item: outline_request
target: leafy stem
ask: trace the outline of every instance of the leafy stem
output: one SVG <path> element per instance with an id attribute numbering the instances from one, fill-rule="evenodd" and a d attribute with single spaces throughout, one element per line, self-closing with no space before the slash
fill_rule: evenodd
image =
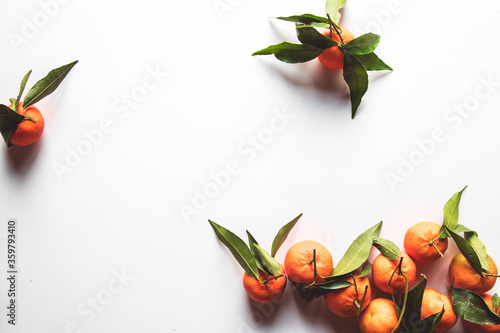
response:
<path id="1" fill-rule="evenodd" d="M 268 278 L 263 281 L 262 280 L 262 284 L 266 284 L 268 282 L 272 280 L 277 280 L 279 278 L 284 276 L 284 274 L 282 274 L 278 275 L 272 276 Z"/>
<path id="2" fill-rule="evenodd" d="M 394 270 L 388 283 L 388 287 L 391 293 L 392 298 L 395 305 L 396 306 L 395 298 L 390 285 L 395 274 L 401 275 L 404 277 L 405 281 L 405 291 L 403 301 L 403 303 L 399 317 L 396 325 L 391 332 L 392 333 L 399 327 L 402 321 L 406 308 L 408 296 L 408 280 L 405 274 L 402 270 L 403 257 L 402 256 L 398 265 L 395 270 Z"/>
<path id="3" fill-rule="evenodd" d="M 438 249 L 437 244 L 437 243 L 439 240 L 440 239 L 439 236 L 437 238 L 431 241 L 430 240 L 428 244 L 433 246 L 442 258 L 443 256 L 444 258 L 444 254 Z"/>
<path id="4" fill-rule="evenodd" d="M 335 33 L 339 36 L 340 40 L 340 45 L 344 45 L 344 43 L 343 39 L 341 35 L 341 31 L 339 27 L 332 21 L 330 16 L 331 15 L 327 14 L 328 21 L 330 25 L 330 39 L 332 36 L 332 30 L 335 30 Z"/>
<path id="5" fill-rule="evenodd" d="M 362 310 L 366 295 L 368 291 L 368 286 L 365 287 L 365 291 L 364 292 L 363 297 L 360 301 L 360 299 L 357 287 L 356 278 L 352 273 L 350 274 L 353 280 L 353 282 L 356 294 L 356 299 L 354 302 L 358 310 L 357 317 L 358 321 Z"/>

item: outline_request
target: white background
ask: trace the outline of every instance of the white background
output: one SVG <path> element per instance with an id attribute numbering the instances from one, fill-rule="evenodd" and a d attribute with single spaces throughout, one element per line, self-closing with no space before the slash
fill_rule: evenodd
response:
<path id="1" fill-rule="evenodd" d="M 28 88 L 51 69 L 76 60 L 80 61 L 56 92 L 38 104 L 47 122 L 42 141 L 28 148 L 0 148 L 0 230 L 4 237 L 8 218 L 18 219 L 18 315 L 16 327 L 7 324 L 5 305 L 0 306 L 0 330 L 6 332 L 282 332 L 357 332 L 355 320 L 342 320 L 329 313 L 321 299 L 305 304 L 288 285 L 281 303 L 263 307 L 250 301 L 242 286 L 243 271 L 216 238 L 206 219 L 210 218 L 244 238 L 246 228 L 268 249 L 278 229 L 297 215 L 305 213 L 276 257 L 282 262 L 287 249 L 296 242 L 312 238 L 330 248 L 336 263 L 356 235 L 383 219 L 381 235 L 401 246 L 406 228 L 424 219 L 441 223 L 444 203 L 456 192 L 468 185 L 462 200 L 460 222 L 478 231 L 493 258 L 500 258 L 498 211 L 500 160 L 499 156 L 500 48 L 496 37 L 500 27 L 500 2 L 493 0 L 471 1 L 349 0 L 341 24 L 357 35 L 371 31 L 383 36 L 376 53 L 395 69 L 393 73 L 370 73 L 370 86 L 355 120 L 351 120 L 347 90 L 339 71 L 324 70 L 317 61 L 296 65 L 282 64 L 273 57 L 251 57 L 252 52 L 284 40 L 296 42 L 293 23 L 276 21 L 270 17 L 307 13 L 324 15 L 324 1 L 211 0 L 207 1 L 68 1 L 44 8 L 38 1 L 21 0 L 4 4 L 0 40 L 2 75 L 0 86 L 2 104 L 17 94 L 20 80 L 29 69 L 34 69 Z M 452 245 L 445 258 L 432 265 L 419 266 L 433 288 L 446 292 L 448 263 L 458 250 Z M 237 172 L 214 189 L 212 176 L 226 169 L 228 163 L 237 163 Z M 0 304 L 7 304 L 6 280 L 0 278 Z M 5 272 L 5 238 L 0 238 L 1 270 Z M 96 132 L 103 120 L 113 127 L 101 137 Z M 138 104 L 128 108 L 122 99 L 134 94 Z M 443 133 L 441 142 L 428 143 L 435 131 Z M 253 149 L 250 140 L 260 135 L 265 140 Z M 389 172 L 402 178 L 391 185 L 386 179 Z M 276 112 L 288 115 L 286 123 L 275 120 Z M 210 197 L 203 201 L 198 194 L 209 188 Z M 187 206 L 193 209 L 188 219 L 180 213 Z M 99 311 L 90 310 L 92 299 L 97 299 Z M 461 117 L 453 109 L 461 106 L 466 112 Z M 85 133 L 94 133 L 94 144 L 90 144 Z M 281 130 L 269 132 L 273 121 Z M 147 76 L 157 71 L 157 82 Z M 452 332 L 463 332 L 459 323 Z M 146 79 L 150 90 L 140 87 Z M 126 274 L 124 283 L 115 277 Z"/>

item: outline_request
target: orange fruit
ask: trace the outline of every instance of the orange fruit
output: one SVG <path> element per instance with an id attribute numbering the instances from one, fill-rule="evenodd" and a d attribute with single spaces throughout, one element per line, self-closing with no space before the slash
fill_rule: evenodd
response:
<path id="1" fill-rule="evenodd" d="M 280 272 L 283 276 L 270 280 L 265 283 L 260 282 L 266 280 L 274 276 L 270 276 L 263 271 L 259 270 L 259 275 L 260 281 L 250 276 L 245 273 L 243 279 L 243 284 L 246 291 L 250 298 L 251 298 L 257 302 L 265 304 L 270 303 L 279 299 L 285 288 L 287 280 L 285 274 L 284 268 L 280 264 Z"/>
<path id="2" fill-rule="evenodd" d="M 398 320 L 396 309 L 392 300 L 381 298 L 373 299 L 365 310 L 361 314 L 359 321 L 359 327 L 362 333 L 390 333 L 396 327 Z M 395 333 L 399 332 L 399 327 L 396 328 Z"/>
<path id="3" fill-rule="evenodd" d="M 422 263 L 431 263 L 441 258 L 441 255 L 431 243 L 433 241 L 438 238 L 441 226 L 433 222 L 421 222 L 414 225 L 407 230 L 404 240 L 404 248 L 407 253 L 414 261 Z M 448 247 L 448 240 L 446 237 L 445 239 L 441 239 L 435 242 L 436 246 L 443 255 Z"/>
<path id="4" fill-rule="evenodd" d="M 472 323 L 463 319 L 461 319 L 463 325 L 466 330 L 471 333 L 496 333 L 500 332 L 500 325 L 481 325 Z M 493 310 L 492 296 L 488 294 L 483 294 L 482 297 L 488 306 Z M 500 308 L 495 311 L 499 314 L 500 314 Z"/>
<path id="5" fill-rule="evenodd" d="M 333 260 L 331 254 L 323 245 L 315 241 L 307 240 L 298 243 L 292 246 L 288 251 L 286 255 L 284 264 L 287 275 L 292 281 L 303 284 L 312 284 L 315 280 L 317 284 L 325 281 L 320 276 L 326 277 L 331 275 L 333 270 Z M 316 249 L 316 268 L 317 276 L 314 276 L 313 249 Z"/>
<path id="6" fill-rule="evenodd" d="M 437 291 L 431 288 L 426 288 L 423 295 L 422 302 L 421 315 L 421 319 L 426 318 L 434 314 L 442 312 L 443 306 L 445 311 L 443 315 L 441 320 L 436 327 L 434 332 L 446 332 L 452 328 L 456 324 L 458 317 L 453 310 L 451 301 L 448 296 Z"/>
<path id="7" fill-rule="evenodd" d="M 343 69 L 343 64 L 344 55 L 338 46 L 334 46 L 323 51 L 318 57 L 321 64 L 330 69 Z M 346 43 L 354 39 L 353 34 L 345 28 L 341 28 L 341 32 L 340 34 L 344 43 Z M 338 43 L 342 43 L 341 42 L 340 38 L 334 30 L 330 33 L 330 29 L 326 31 L 322 34 L 332 39 Z"/>
<path id="8" fill-rule="evenodd" d="M 496 282 L 496 277 L 491 276 L 487 277 L 484 277 L 472 267 L 465 257 L 459 252 L 454 257 L 450 263 L 449 270 L 449 281 L 452 282 L 455 288 L 467 289 L 475 292 L 479 294 L 483 294 L 492 289 Z M 491 257 L 489 257 L 489 262 L 491 273 L 497 276 L 498 272 L 497 267 Z"/>
<path id="9" fill-rule="evenodd" d="M 341 317 L 355 317 L 358 313 L 358 305 L 356 305 L 356 300 L 360 306 L 363 300 L 362 311 L 366 308 L 370 302 L 371 298 L 371 286 L 368 277 L 356 278 L 356 288 L 353 282 L 353 278 L 351 277 L 346 280 L 353 283 L 351 286 L 333 291 L 325 295 L 324 298 L 326 305 L 331 312 Z"/>
<path id="10" fill-rule="evenodd" d="M 21 109 L 23 104 L 21 101 L 18 105 L 18 110 L 16 111 L 27 118 L 24 121 L 20 123 L 17 129 L 12 136 L 9 143 L 20 146 L 26 146 L 34 143 L 39 140 L 43 132 L 44 126 L 44 121 L 43 117 L 38 109 L 34 106 L 30 106 L 24 110 Z"/>
<path id="11" fill-rule="evenodd" d="M 374 284 L 381 290 L 387 293 L 389 293 L 398 294 L 404 293 L 405 289 L 405 279 L 403 275 L 399 275 L 397 271 L 394 273 L 400 263 L 401 258 L 391 260 L 379 254 L 373 262 L 372 277 Z M 417 270 L 414 261 L 405 253 L 401 251 L 402 261 L 401 270 L 406 276 L 409 288 L 415 283 Z M 390 280 L 390 288 L 387 286 Z"/>

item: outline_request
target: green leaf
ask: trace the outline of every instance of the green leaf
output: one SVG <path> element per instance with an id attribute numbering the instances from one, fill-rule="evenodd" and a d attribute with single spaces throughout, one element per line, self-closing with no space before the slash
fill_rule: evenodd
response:
<path id="1" fill-rule="evenodd" d="M 392 242 L 381 238 L 375 237 L 373 240 L 373 244 L 380 252 L 383 256 L 391 260 L 400 258 L 401 257 L 401 253 L 399 248 Z"/>
<path id="2" fill-rule="evenodd" d="M 459 206 L 460 202 L 463 192 L 467 187 L 467 186 L 460 191 L 454 194 L 445 205 L 444 210 L 444 219 L 442 227 L 440 231 L 440 239 L 446 238 L 451 236 L 446 232 L 446 228 L 453 230 L 457 227 L 458 223 L 459 213 Z"/>
<path id="3" fill-rule="evenodd" d="M 495 293 L 492 298 L 492 303 L 494 311 L 497 312 L 499 307 L 500 307 L 500 297 L 499 295 Z"/>
<path id="4" fill-rule="evenodd" d="M 378 45 L 380 41 L 380 36 L 376 34 L 372 33 L 367 33 L 350 41 L 341 47 L 343 51 L 353 55 L 364 55 L 372 53 Z"/>
<path id="5" fill-rule="evenodd" d="M 345 80 L 349 87 L 351 103 L 352 113 L 352 118 L 354 118 L 362 99 L 368 88 L 368 75 L 366 70 L 360 60 L 355 56 L 348 53 L 344 53 L 344 60 L 343 75 Z"/>
<path id="6" fill-rule="evenodd" d="M 334 279 L 334 280 L 312 286 L 304 284 L 297 283 L 290 280 L 292 284 L 296 287 L 301 297 L 308 302 L 314 299 L 327 294 L 334 290 L 341 289 L 348 287 L 353 284 L 352 283 L 343 279 Z"/>
<path id="7" fill-rule="evenodd" d="M 255 260 L 249 248 L 243 240 L 230 231 L 210 220 L 208 220 L 214 230 L 216 235 L 221 242 L 228 248 L 238 262 L 248 275 L 255 278 L 260 281 L 259 276 L 258 268 Z"/>
<path id="8" fill-rule="evenodd" d="M 368 258 L 373 242 L 374 237 L 378 236 L 379 233 L 382 226 L 382 222 L 379 222 L 374 226 L 370 228 L 356 238 L 347 250 L 343 257 L 342 257 L 332 273 L 332 277 L 345 275 L 352 272 L 361 266 Z"/>
<path id="9" fill-rule="evenodd" d="M 23 107 L 24 109 L 38 102 L 49 95 L 54 92 L 70 71 L 74 67 L 78 61 L 74 61 L 74 62 L 55 69 L 49 72 L 46 77 L 37 82 L 28 92 L 24 100 Z"/>
<path id="10" fill-rule="evenodd" d="M 256 244 L 253 245 L 256 249 L 261 262 L 268 272 L 272 275 L 279 275 L 280 273 L 280 264 L 266 251 L 263 248 Z"/>
<path id="11" fill-rule="evenodd" d="M 424 276 L 424 279 L 416 286 L 408 292 L 407 303 L 406 309 L 404 314 L 402 323 L 409 333 L 420 332 L 422 325 L 421 320 L 420 322 L 423 294 L 426 287 L 427 280 Z"/>
<path id="12" fill-rule="evenodd" d="M 350 286 L 354 283 L 348 281 L 344 279 L 336 279 L 323 283 L 314 285 L 318 288 L 331 291 L 333 290 L 342 289 Z"/>
<path id="13" fill-rule="evenodd" d="M 301 213 L 291 221 L 281 228 L 278 232 L 273 241 L 271 251 L 271 256 L 274 257 L 281 246 L 288 236 L 291 231 L 303 214 Z"/>
<path id="14" fill-rule="evenodd" d="M 23 78 L 20 86 L 20 90 L 18 94 L 17 99 L 15 99 L 13 103 L 11 99 L 12 106 L 12 109 L 17 112 L 18 106 L 19 101 L 20 101 L 26 85 L 29 78 L 32 72 L 32 70 L 30 70 Z"/>
<path id="15" fill-rule="evenodd" d="M 481 296 L 471 291 L 464 289 L 459 289 L 449 285 L 448 289 L 448 293 L 455 313 L 461 318 L 470 322 L 481 325 L 500 325 L 500 316 L 499 316 L 489 308 Z"/>
<path id="16" fill-rule="evenodd" d="M 342 8 L 346 5 L 347 1 L 348 0 L 327 0 L 326 5 L 326 12 L 330 17 L 333 22 L 337 25 L 338 25 L 341 17 L 340 10 Z"/>
<path id="17" fill-rule="evenodd" d="M 360 55 L 356 55 L 356 57 L 363 65 L 367 71 L 375 71 L 388 70 L 392 71 L 393 69 L 382 61 L 374 52 L 366 54 Z"/>
<path id="18" fill-rule="evenodd" d="M 485 275 L 484 274 L 480 260 L 478 254 L 472 245 L 465 239 L 450 229 L 446 228 L 446 230 L 451 236 L 457 245 L 458 248 L 474 269 L 481 274 Z"/>
<path id="19" fill-rule="evenodd" d="M 424 318 L 421 322 L 421 328 L 419 332 L 420 333 L 434 333 L 435 330 L 437 326 L 441 320 L 443 316 L 445 311 L 443 305 L 441 312 L 432 315 L 426 318 Z"/>
<path id="20" fill-rule="evenodd" d="M 11 137 L 17 129 L 20 123 L 22 123 L 26 118 L 5 105 L 0 105 L 0 132 L 4 140 L 8 147 L 13 146 L 10 142 Z"/>
<path id="21" fill-rule="evenodd" d="M 473 248 L 476 253 L 481 264 L 482 269 L 488 272 L 490 272 L 489 258 L 486 248 L 484 244 L 478 237 L 477 233 L 473 231 L 469 232 L 464 232 L 464 237 Z"/>
<path id="22" fill-rule="evenodd" d="M 306 25 L 297 25 L 296 29 L 298 38 L 301 43 L 306 44 L 310 44 L 316 47 L 323 49 L 327 49 L 334 46 L 338 46 L 338 43 L 317 31 L 316 29 L 310 26 Z"/>
<path id="23" fill-rule="evenodd" d="M 247 230 L 246 232 L 248 237 L 248 241 L 250 250 L 256 262 L 258 268 L 268 274 L 270 274 L 269 273 L 262 263 L 258 254 L 258 250 L 256 249 L 255 245 L 258 245 L 258 243 L 250 232 Z"/>
<path id="24" fill-rule="evenodd" d="M 365 261 L 365 262 L 361 267 L 360 272 L 357 277 L 362 278 L 362 277 L 366 277 L 370 272 L 372 269 L 372 265 L 369 261 Z"/>
<path id="25" fill-rule="evenodd" d="M 14 98 L 10 98 L 9 100 L 11 104 L 11 108 L 13 111 L 17 111 L 13 108 L 15 107 L 13 106 L 17 104 L 17 100 Z"/>
<path id="26" fill-rule="evenodd" d="M 319 56 L 324 50 L 309 44 L 295 44 L 287 42 L 283 42 L 283 43 L 272 45 L 266 48 L 256 52 L 252 54 L 253 56 L 258 55 L 269 55 L 274 54 L 277 59 L 284 62 L 289 63 L 301 63 L 309 61 Z"/>
<path id="27" fill-rule="evenodd" d="M 467 227 L 463 225 L 459 224 L 458 223 L 456 227 L 453 231 L 458 234 L 459 233 L 463 232 L 466 233 L 474 233 L 477 237 L 477 232 L 473 231 L 475 230 L 470 229 Z"/>
<path id="28" fill-rule="evenodd" d="M 306 24 L 309 25 L 313 23 L 328 23 L 328 19 L 323 17 L 318 16 L 311 14 L 304 14 L 300 15 L 296 15 L 285 17 L 277 17 L 277 20 L 278 19 L 291 22 L 300 23 Z"/>

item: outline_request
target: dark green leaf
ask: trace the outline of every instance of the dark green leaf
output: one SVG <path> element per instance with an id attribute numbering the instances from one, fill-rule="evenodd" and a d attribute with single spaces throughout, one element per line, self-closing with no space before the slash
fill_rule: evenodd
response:
<path id="1" fill-rule="evenodd" d="M 243 240 L 230 231 L 210 220 L 209 222 L 213 228 L 217 237 L 230 251 L 241 266 L 249 276 L 253 277 L 259 280 L 259 274 L 257 265 L 255 260 L 249 248 Z"/>
<path id="2" fill-rule="evenodd" d="M 286 239 L 293 228 L 301 217 L 303 213 L 301 213 L 291 221 L 281 228 L 278 232 L 273 241 L 271 251 L 271 256 L 274 257 L 281 246 Z"/>
<path id="3" fill-rule="evenodd" d="M 484 244 L 478 237 L 477 233 L 473 231 L 469 232 L 465 232 L 464 235 L 465 240 L 472 246 L 475 252 L 478 256 L 478 258 L 481 264 L 482 269 L 488 272 L 490 272 L 489 258 L 486 248 Z"/>
<path id="4" fill-rule="evenodd" d="M 327 0 L 326 5 L 326 12 L 330 17 L 333 22 L 337 25 L 338 25 L 341 17 L 340 10 L 342 8 L 346 5 L 347 1 L 348 0 Z"/>
<path id="5" fill-rule="evenodd" d="M 400 258 L 401 257 L 401 253 L 399 248 L 392 242 L 378 237 L 373 238 L 373 245 L 379 250 L 382 255 L 391 260 Z"/>
<path id="6" fill-rule="evenodd" d="M 474 269 L 479 273 L 484 274 L 482 267 L 481 262 L 478 255 L 472 245 L 465 239 L 451 230 L 447 228 L 446 230 L 451 236 L 457 245 L 458 248 Z"/>
<path id="7" fill-rule="evenodd" d="M 327 49 L 334 46 L 339 45 L 335 41 L 325 36 L 319 32 L 314 28 L 310 26 L 301 25 L 297 25 L 296 29 L 298 38 L 301 43 L 306 44 L 310 44 L 316 47 L 323 49 Z"/>
<path id="8" fill-rule="evenodd" d="M 422 326 L 421 320 L 421 311 L 423 294 L 425 290 L 427 281 L 425 277 L 418 285 L 408 292 L 407 303 L 405 312 L 403 316 L 403 325 L 409 333 L 413 333 L 415 332 L 419 333 Z"/>
<path id="9" fill-rule="evenodd" d="M 373 242 L 374 237 L 377 237 L 379 233 L 382 226 L 382 222 L 379 222 L 374 226 L 370 228 L 355 239 L 354 241 L 347 250 L 335 268 L 332 275 L 333 277 L 345 275 L 352 272 L 360 267 L 368 258 Z"/>
<path id="10" fill-rule="evenodd" d="M 298 283 L 291 281 L 292 283 L 297 289 L 302 298 L 308 302 L 315 298 L 325 295 L 333 290 L 345 288 L 353 284 L 352 283 L 343 279 L 336 279 L 331 281 L 313 286 Z"/>
<path id="11" fill-rule="evenodd" d="M 55 69 L 49 72 L 46 77 L 37 82 L 28 92 L 24 100 L 23 108 L 26 108 L 36 103 L 44 98 L 54 92 L 70 71 L 74 67 L 78 61 L 75 61 L 71 63 Z"/>
<path id="12" fill-rule="evenodd" d="M 355 55 L 364 55 L 372 53 L 376 48 L 380 41 L 380 36 L 376 34 L 371 33 L 367 33 L 350 41 L 341 47 L 344 52 Z"/>
<path id="13" fill-rule="evenodd" d="M 342 289 L 348 287 L 352 285 L 352 283 L 344 279 L 336 279 L 320 284 L 316 284 L 316 287 L 322 289 L 331 291 L 333 290 Z"/>
<path id="14" fill-rule="evenodd" d="M 458 224 L 459 212 L 459 206 L 460 202 L 463 192 L 467 187 L 467 186 L 460 191 L 454 194 L 445 205 L 444 210 L 444 219 L 442 227 L 440 231 L 440 238 L 443 239 L 451 236 L 446 232 L 446 228 L 454 231 Z"/>
<path id="15" fill-rule="evenodd" d="M 20 123 L 24 121 L 25 117 L 21 115 L 5 105 L 0 105 L 0 132 L 4 140 L 8 147 L 13 146 L 10 142 L 11 137 L 17 129 Z"/>
<path id="16" fill-rule="evenodd" d="M 500 316 L 499 316 L 489 308 L 481 296 L 471 291 L 464 289 L 459 289 L 449 285 L 448 290 L 449 297 L 452 303 L 454 312 L 461 318 L 470 322 L 481 325 L 500 325 Z"/>
<path id="17" fill-rule="evenodd" d="M 254 244 L 254 246 L 257 251 L 259 257 L 262 264 L 271 275 L 279 275 L 280 273 L 280 264 L 266 251 L 263 248 L 256 244 Z"/>
<path id="18" fill-rule="evenodd" d="M 247 230 L 246 232 L 248 237 L 249 247 L 253 257 L 255 257 L 254 258 L 259 269 L 263 271 L 268 274 L 270 273 L 264 266 L 261 261 L 256 248 L 255 245 L 258 245 L 258 243 L 250 232 Z"/>
<path id="19" fill-rule="evenodd" d="M 30 70 L 23 78 L 20 86 L 20 90 L 17 97 L 13 103 L 11 99 L 12 107 L 12 109 L 17 112 L 18 106 L 19 101 L 20 101 L 26 85 L 29 78 L 31 74 L 32 70 Z"/>
<path id="20" fill-rule="evenodd" d="M 287 42 L 283 42 L 283 43 L 272 45 L 266 48 L 256 52 L 252 54 L 253 56 L 258 55 L 269 55 L 274 54 L 277 59 L 284 62 L 289 63 L 301 63 L 309 61 L 319 56 L 324 50 L 308 44 L 295 44 Z"/>
<path id="21" fill-rule="evenodd" d="M 423 319 L 421 322 L 421 328 L 419 333 L 434 333 L 435 330 L 437 326 L 441 320 L 445 311 L 443 305 L 441 312 L 432 315 L 428 317 Z"/>
<path id="22" fill-rule="evenodd" d="M 392 71 L 392 68 L 383 62 L 374 52 L 362 55 L 356 55 L 356 59 L 357 57 L 363 65 L 367 71 L 373 71 L 388 70 Z"/>
<path id="23" fill-rule="evenodd" d="M 368 88 L 368 77 L 367 72 L 362 63 L 353 55 L 344 52 L 344 60 L 343 75 L 345 80 L 349 87 L 351 103 L 352 115 L 353 119 L 358 109 L 362 99 Z"/>
<path id="24" fill-rule="evenodd" d="M 361 267 L 360 272 L 357 277 L 362 278 L 362 277 L 366 277 L 370 272 L 372 269 L 372 264 L 368 261 L 366 261 Z"/>
<path id="25" fill-rule="evenodd" d="M 494 311 L 497 312 L 499 307 L 500 307 L 500 297 L 499 295 L 495 293 L 492 298 L 492 302 Z"/>
<path id="26" fill-rule="evenodd" d="M 304 14 L 300 15 L 296 15 L 285 17 L 277 17 L 277 20 L 278 19 L 291 22 L 307 24 L 308 25 L 312 23 L 328 23 L 328 19 L 326 18 L 310 14 Z"/>

